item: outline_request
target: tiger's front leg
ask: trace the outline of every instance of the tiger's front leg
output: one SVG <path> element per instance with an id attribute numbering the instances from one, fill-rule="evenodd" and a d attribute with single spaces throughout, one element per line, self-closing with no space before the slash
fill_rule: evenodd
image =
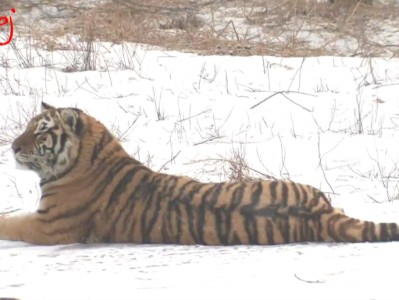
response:
<path id="1" fill-rule="evenodd" d="M 5 215 L 0 217 L 0 240 L 6 240 L 21 241 L 36 244 L 46 245 L 61 244 L 66 244 L 75 242 L 72 236 L 64 233 L 62 234 L 52 234 L 40 220 L 37 213 L 29 213 L 31 214 L 19 215 Z"/>

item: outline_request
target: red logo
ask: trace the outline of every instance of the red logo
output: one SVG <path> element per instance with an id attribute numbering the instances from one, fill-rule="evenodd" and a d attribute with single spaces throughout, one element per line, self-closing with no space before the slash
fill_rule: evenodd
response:
<path id="1" fill-rule="evenodd" d="M 10 32 L 9 37 L 7 41 L 3 42 L 0 41 L 0 46 L 3 46 L 8 44 L 11 42 L 13 35 L 14 29 L 13 25 L 12 18 L 11 16 L 7 17 L 8 16 L 1 16 L 0 19 L 0 27 L 8 24 L 9 23 L 10 28 Z M 17 11 L 13 8 L 11 8 L 11 12 L 14 13 Z"/>

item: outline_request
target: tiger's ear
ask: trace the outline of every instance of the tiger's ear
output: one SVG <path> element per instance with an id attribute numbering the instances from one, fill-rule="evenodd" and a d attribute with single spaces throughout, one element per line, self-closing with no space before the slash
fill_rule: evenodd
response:
<path id="1" fill-rule="evenodd" d="M 46 111 L 51 109 L 55 109 L 56 108 L 42 101 L 41 104 L 41 111 L 42 113 Z"/>
<path id="2" fill-rule="evenodd" d="M 75 109 L 71 108 L 61 108 L 63 109 L 59 109 L 60 115 L 63 122 L 65 124 L 70 127 L 73 132 L 79 135 L 80 135 L 81 132 L 83 128 L 83 123 L 79 115 L 79 111 Z"/>

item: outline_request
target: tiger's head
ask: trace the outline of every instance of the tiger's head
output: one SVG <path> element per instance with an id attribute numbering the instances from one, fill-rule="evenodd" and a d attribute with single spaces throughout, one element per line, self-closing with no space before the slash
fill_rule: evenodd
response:
<path id="1" fill-rule="evenodd" d="M 11 146 L 18 165 L 23 168 L 35 171 L 41 179 L 45 180 L 54 177 L 58 177 L 62 174 L 68 171 L 76 160 L 79 152 L 80 142 L 80 136 L 84 128 L 83 122 L 80 117 L 81 111 L 73 108 L 55 108 L 45 103 L 42 103 L 42 113 L 30 120 L 25 131 L 18 137 L 14 141 Z"/>

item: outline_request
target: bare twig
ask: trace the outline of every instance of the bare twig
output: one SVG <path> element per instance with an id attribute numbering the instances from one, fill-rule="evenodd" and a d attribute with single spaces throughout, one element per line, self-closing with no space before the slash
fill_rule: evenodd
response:
<path id="1" fill-rule="evenodd" d="M 183 122 L 199 116 L 203 114 L 207 113 L 211 111 L 211 109 L 207 109 L 203 111 L 192 116 L 178 120 L 177 122 Z"/>
<path id="2" fill-rule="evenodd" d="M 323 283 L 326 281 L 322 280 L 307 280 L 300 278 L 295 272 L 294 274 L 295 278 L 296 278 L 301 281 L 304 282 L 313 284 L 316 283 Z"/>
<path id="3" fill-rule="evenodd" d="M 296 105 L 309 112 L 313 112 L 313 109 L 309 109 L 297 103 L 291 99 L 287 96 L 285 95 L 291 93 L 300 94 L 304 95 L 311 96 L 315 97 L 315 95 L 310 94 L 306 93 L 291 91 L 278 91 L 267 97 L 261 101 L 254 105 L 250 107 L 250 109 L 254 109 L 255 108 L 261 104 L 274 97 L 275 96 L 280 94 L 286 99 L 292 103 Z"/>
<path id="4" fill-rule="evenodd" d="M 173 157 L 166 162 L 159 168 L 158 172 L 160 172 L 164 169 L 166 165 L 170 163 L 174 160 L 175 160 L 177 156 L 181 153 L 181 150 L 179 150 Z"/>

